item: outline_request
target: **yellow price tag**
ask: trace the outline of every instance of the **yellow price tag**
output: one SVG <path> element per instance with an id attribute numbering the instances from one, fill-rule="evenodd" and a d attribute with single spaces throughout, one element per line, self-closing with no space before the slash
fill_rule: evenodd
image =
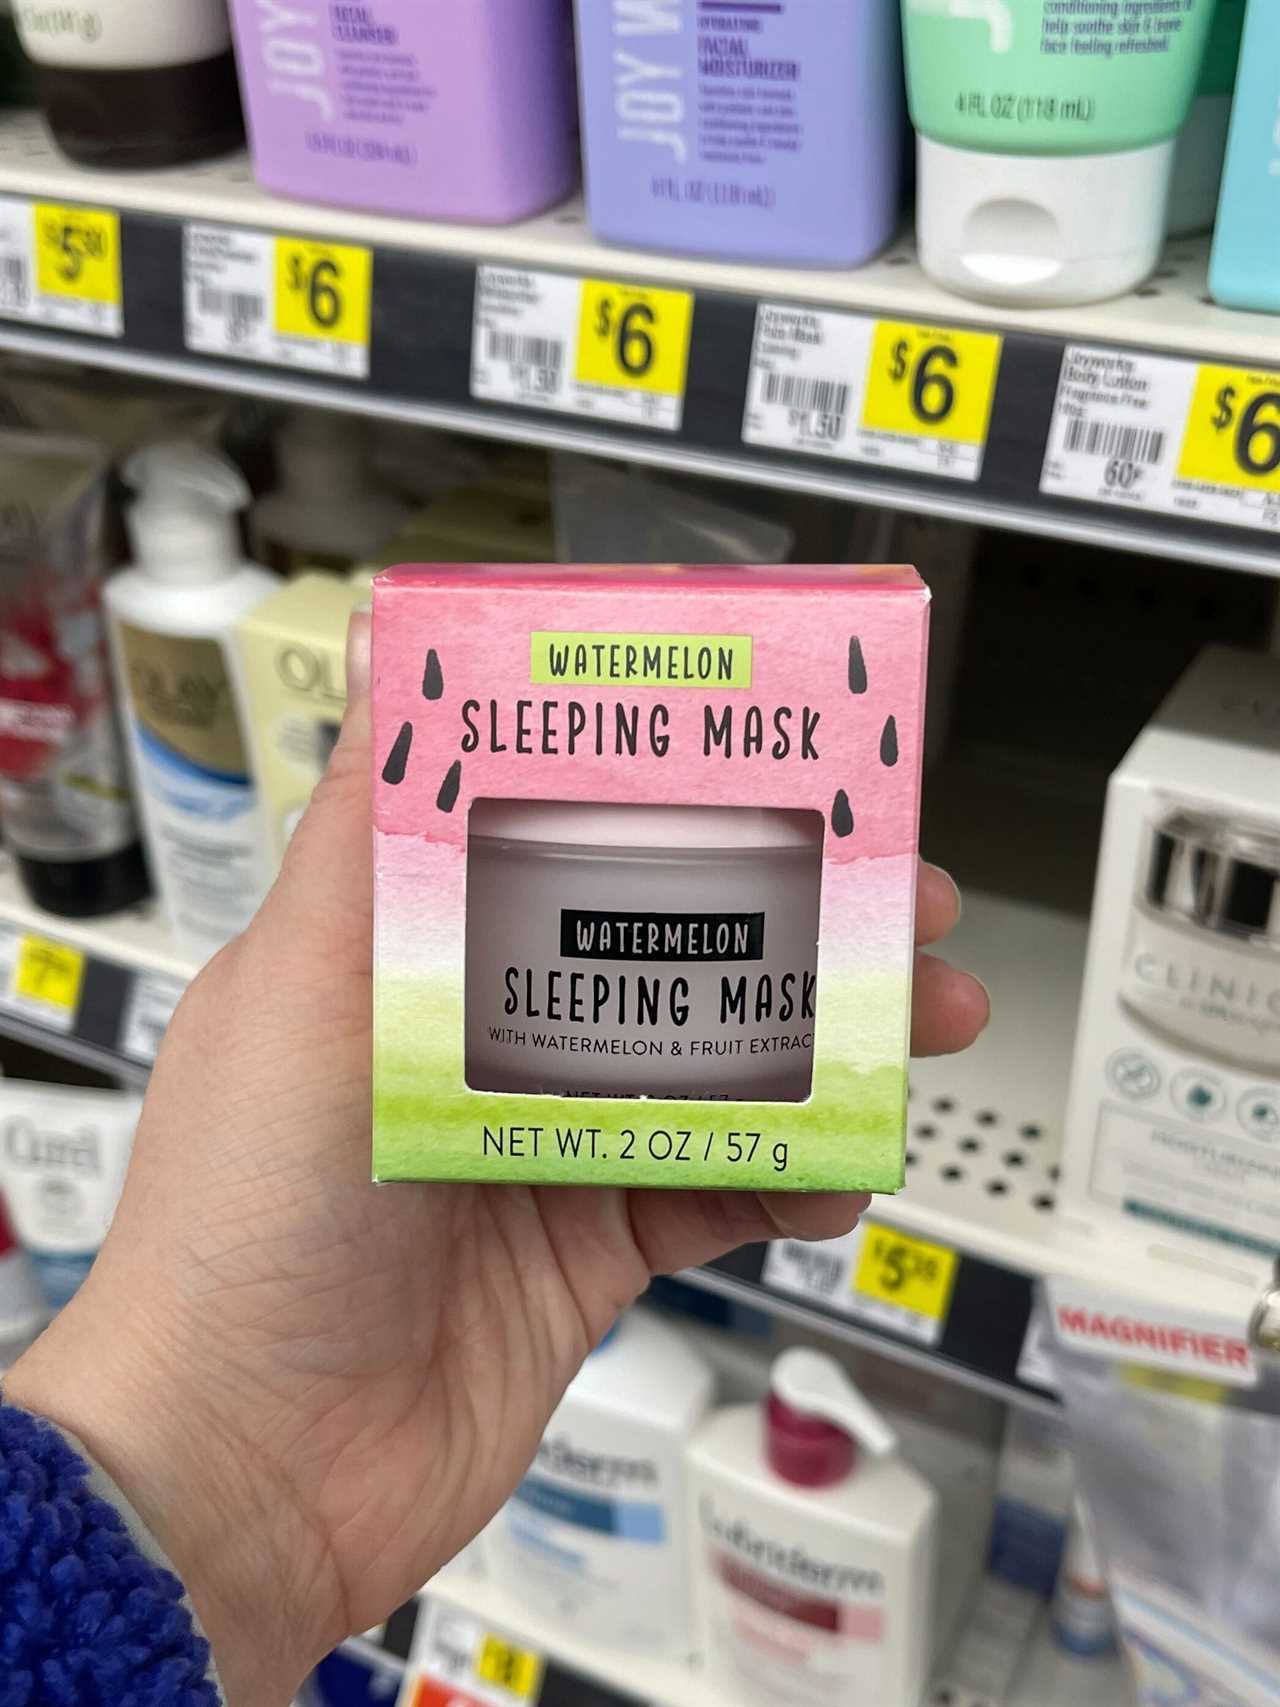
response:
<path id="1" fill-rule="evenodd" d="M 852 1288 L 858 1295 L 941 1323 L 949 1309 L 959 1257 L 955 1251 L 868 1221 Z"/>
<path id="2" fill-rule="evenodd" d="M 85 965 L 85 955 L 79 950 L 38 936 L 26 935 L 19 941 L 12 988 L 17 996 L 36 1001 L 73 1015 L 78 1005 Z"/>
<path id="3" fill-rule="evenodd" d="M 1181 478 L 1280 495 L 1280 372 L 1204 365 L 1199 370 L 1177 472 Z"/>
<path id="4" fill-rule="evenodd" d="M 280 335 L 367 346 L 370 342 L 373 263 L 372 251 L 366 247 L 331 244 L 301 239 L 275 239 L 275 329 Z"/>
<path id="5" fill-rule="evenodd" d="M 36 202 L 33 211 L 37 288 L 40 294 L 101 304 L 120 309 L 123 300 L 120 248 L 120 225 L 118 215 L 108 210 Z"/>
<path id="6" fill-rule="evenodd" d="M 1002 351 L 1001 336 L 908 323 L 881 321 L 876 326 L 861 425 L 865 428 L 916 437 L 924 436 L 984 447 L 986 441 Z"/>
<path id="7" fill-rule="evenodd" d="M 476 1675 L 481 1681 L 496 1686 L 520 1701 L 535 1697 L 541 1683 L 543 1668 L 542 1658 L 536 1653 L 519 1648 L 495 1635 L 485 1635 L 475 1666 Z"/>
<path id="8" fill-rule="evenodd" d="M 684 398 L 694 304 L 692 293 L 624 285 L 613 281 L 589 279 L 583 282 L 577 355 L 576 378 L 578 382 Z"/>

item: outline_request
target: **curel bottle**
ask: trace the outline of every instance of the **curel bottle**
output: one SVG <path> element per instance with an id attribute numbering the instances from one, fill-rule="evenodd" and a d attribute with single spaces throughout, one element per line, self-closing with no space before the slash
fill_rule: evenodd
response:
<path id="1" fill-rule="evenodd" d="M 365 4 L 331 4 L 327 0 L 233 0 L 233 16 L 255 168 L 259 180 L 273 191 L 305 199 L 434 219 L 503 224 L 529 215 L 567 196 L 577 180 L 577 159 L 570 0 L 371 0 Z"/>
<path id="2" fill-rule="evenodd" d="M 904 135 L 904 106 L 898 14 L 895 0 L 771 0 L 769 5 L 702 0 L 578 0 L 577 15 L 589 216 L 596 234 L 607 241 L 658 249 L 818 266 L 852 266 L 867 260 L 891 238 L 898 215 Z"/>

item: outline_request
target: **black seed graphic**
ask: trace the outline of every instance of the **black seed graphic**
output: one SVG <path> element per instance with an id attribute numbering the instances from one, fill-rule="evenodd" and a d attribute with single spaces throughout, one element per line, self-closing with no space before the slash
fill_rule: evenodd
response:
<path id="1" fill-rule="evenodd" d="M 438 792 L 436 803 L 439 810 L 448 813 L 452 811 L 458 799 L 462 774 L 462 760 L 456 760 L 447 772 Z"/>
<path id="2" fill-rule="evenodd" d="M 444 689 L 443 676 L 436 649 L 430 649 L 427 653 L 422 684 L 423 697 L 429 701 L 436 701 L 442 697 Z"/>
<path id="3" fill-rule="evenodd" d="M 867 692 L 868 680 L 860 639 L 855 636 L 850 639 L 848 658 L 848 681 L 849 691 L 853 694 L 861 694 Z"/>
<path id="4" fill-rule="evenodd" d="M 831 822 L 834 833 L 841 838 L 849 836 L 854 831 L 854 817 L 847 793 L 843 790 L 839 790 L 834 798 L 831 815 Z"/>
<path id="5" fill-rule="evenodd" d="M 407 762 L 413 739 L 414 731 L 412 723 L 406 720 L 402 725 L 382 770 L 382 780 L 391 785 L 398 785 L 403 781 L 406 771 Z"/>
<path id="6" fill-rule="evenodd" d="M 882 731 L 880 746 L 880 761 L 886 766 L 892 767 L 898 762 L 899 752 L 898 736 L 895 717 L 891 715 L 887 719 Z"/>

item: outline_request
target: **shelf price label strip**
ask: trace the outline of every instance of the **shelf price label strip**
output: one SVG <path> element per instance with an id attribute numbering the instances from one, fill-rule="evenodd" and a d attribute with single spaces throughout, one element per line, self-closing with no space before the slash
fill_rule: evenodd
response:
<path id="1" fill-rule="evenodd" d="M 1196 362 L 1101 347 L 1070 345 L 1064 353 L 1040 487 L 1043 494 L 1204 521 L 1280 530 L 1280 370 Z"/>
<path id="2" fill-rule="evenodd" d="M 153 1063 L 160 1040 L 185 987 L 184 980 L 164 974 L 131 971 L 46 935 L 23 931 L 16 925 L 0 923 L 0 1014 L 7 1014 L 51 1033 L 50 1046 L 56 1048 L 56 1038 L 72 1039 L 108 1054 L 115 1053 L 143 1066 Z"/>
<path id="3" fill-rule="evenodd" d="M 124 314 L 120 218 L 114 211 L 86 206 L 31 201 L 21 198 L 0 195 L 0 318 L 118 339 L 124 335 Z"/>
<path id="4" fill-rule="evenodd" d="M 64 1036 L 74 1031 L 84 978 L 86 958 L 82 951 L 42 936 L 22 932 L 15 926 L 0 926 L 0 1009 Z"/>
<path id="5" fill-rule="evenodd" d="M 409 1670 L 409 1681 L 401 1698 L 405 1707 L 537 1707 L 547 1667 L 543 1655 L 526 1644 L 489 1629 L 475 1617 L 431 1595 L 420 1610 Z"/>
<path id="6" fill-rule="evenodd" d="M 189 223 L 184 229 L 184 339 L 187 350 L 363 381 L 369 378 L 374 256 L 369 248 L 294 236 L 278 236 L 232 227 Z"/>
<path id="7" fill-rule="evenodd" d="M 956 1250 L 896 1230 L 873 1220 L 864 1220 L 849 1236 L 814 1245 L 779 1240 L 768 1247 L 760 1282 L 767 1288 L 784 1295 L 820 1305 L 833 1312 L 933 1348 L 938 1346 L 945 1331 L 960 1260 Z"/>
<path id="8" fill-rule="evenodd" d="M 1003 346 L 999 335 L 926 324 L 874 319 L 847 313 L 765 302 L 758 307 L 742 434 L 745 444 L 971 482 L 981 476 Z"/>
<path id="9" fill-rule="evenodd" d="M 485 264 L 477 269 L 472 338 L 471 395 L 478 400 L 536 408 L 676 433 L 682 426 L 695 300 L 690 292 L 596 278 L 586 279 Z"/>

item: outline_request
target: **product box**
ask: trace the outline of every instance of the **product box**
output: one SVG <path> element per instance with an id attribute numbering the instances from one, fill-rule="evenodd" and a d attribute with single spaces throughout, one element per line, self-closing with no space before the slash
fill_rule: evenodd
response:
<path id="1" fill-rule="evenodd" d="M 1079 1223 L 1126 1226 L 1160 1246 L 1215 1252 L 1237 1273 L 1255 1263 L 1263 1276 L 1280 1250 L 1280 659 L 1218 647 L 1202 653 L 1111 778 L 1069 1106 L 1061 1208 Z"/>
<path id="2" fill-rule="evenodd" d="M 278 863 L 336 744 L 346 703 L 345 656 L 347 629 L 352 611 L 368 599 L 368 589 L 320 572 L 301 575 L 252 610 L 237 626 L 237 652 L 249 714 L 252 757 L 273 857 Z"/>
<path id="3" fill-rule="evenodd" d="M 928 594 L 912 569 L 477 566 L 391 570 L 374 582 L 374 730 L 376 875 L 374 1177 L 772 1190 L 898 1189 L 902 1175 Z"/>

